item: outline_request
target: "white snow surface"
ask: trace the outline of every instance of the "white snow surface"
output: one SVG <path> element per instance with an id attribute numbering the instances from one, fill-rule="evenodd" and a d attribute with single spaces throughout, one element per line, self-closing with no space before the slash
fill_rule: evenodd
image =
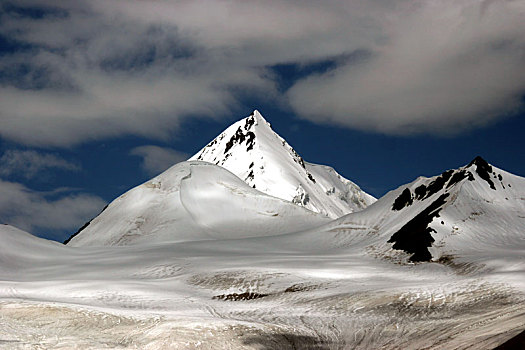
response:
<path id="1" fill-rule="evenodd" d="M 171 241 L 172 242 L 241 238 L 283 234 L 318 226 L 329 221 L 328 218 L 281 199 L 264 194 L 249 186 L 224 168 L 202 161 L 188 161 L 179 163 L 153 179 L 127 192 L 115 200 L 84 229 L 67 244 L 73 246 L 89 246 L 124 245 Z"/>
<path id="2" fill-rule="evenodd" d="M 363 191 L 354 183 L 344 178 L 329 166 L 318 165 L 306 162 L 283 138 L 273 131 L 270 125 L 256 109 L 251 115 L 233 124 L 193 156 L 189 160 L 201 160 L 216 164 L 227 169 L 251 186 L 270 195 L 287 200 L 333 218 L 337 218 L 349 213 L 362 210 L 375 201 L 375 198 Z"/>
<path id="3" fill-rule="evenodd" d="M 78 247 L 42 240 L 8 225 L 0 225 L 0 349 L 102 349 L 106 348 L 147 349 L 492 349 L 525 330 L 525 179 L 479 161 L 433 178 L 422 178 L 392 191 L 365 209 L 334 220 L 253 189 L 224 169 L 206 162 L 184 162 L 117 199 L 99 216 L 78 237 Z M 430 215 L 429 228 L 433 241 L 428 249 L 431 261 L 411 263 L 412 253 L 393 248 L 392 236 L 434 206 L 437 213 Z M 140 221 L 139 229 L 149 233 L 157 226 L 160 231 L 145 235 L 126 228 L 134 227 L 139 212 L 159 222 Z M 419 242 L 420 228 L 415 228 L 414 242 Z M 409 191 L 408 201 L 400 201 L 400 195 Z"/>

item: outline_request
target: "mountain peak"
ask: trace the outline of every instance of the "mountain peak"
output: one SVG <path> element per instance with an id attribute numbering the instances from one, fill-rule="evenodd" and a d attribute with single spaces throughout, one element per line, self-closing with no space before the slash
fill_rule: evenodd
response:
<path id="1" fill-rule="evenodd" d="M 414 200 L 424 200 L 438 193 L 442 194 L 446 192 L 451 188 L 467 180 L 472 182 L 476 180 L 475 174 L 489 186 L 491 190 L 496 190 L 495 182 L 500 182 L 501 188 L 506 189 L 503 181 L 503 177 L 501 173 L 496 173 L 495 168 L 481 157 L 479 155 L 466 166 L 456 169 L 447 170 L 440 175 L 429 179 L 422 177 L 414 182 L 413 188 L 406 187 L 396 199 L 392 206 L 392 210 L 399 211 L 406 207 L 410 206 Z"/>
<path id="2" fill-rule="evenodd" d="M 258 110 L 254 110 L 251 115 L 245 118 L 245 120 L 249 118 L 253 118 L 255 121 L 254 126 L 260 125 L 264 125 L 269 127 L 270 129 L 271 127 L 271 123 L 266 120 L 263 116 Z"/>
<path id="3" fill-rule="evenodd" d="M 256 109 L 255 109 L 250 116 L 254 116 L 255 118 L 260 119 L 266 121 L 260 112 Z"/>
<path id="4" fill-rule="evenodd" d="M 229 157 L 235 154 L 237 156 L 243 153 L 252 153 L 256 144 L 257 134 L 265 133 L 270 134 L 274 133 L 269 124 L 257 110 L 254 110 L 251 115 L 234 123 L 191 158 L 189 160 L 201 160 L 223 166 Z"/>
<path id="5" fill-rule="evenodd" d="M 478 155 L 466 166 L 469 167 L 473 165 L 489 168 L 487 167 L 491 167 L 489 163 L 484 159 L 480 156 Z"/>
<path id="6" fill-rule="evenodd" d="M 332 168 L 306 163 L 300 155 L 280 136 L 272 129 L 270 125 L 258 110 L 254 110 L 251 115 L 234 123 L 189 159 L 209 162 L 225 168 L 236 175 L 249 185 L 264 193 L 293 202 L 314 211 L 335 218 L 351 212 L 363 209 L 376 199 L 365 193 L 355 184 L 339 175 Z"/>
<path id="7" fill-rule="evenodd" d="M 498 178 L 493 170 L 493 167 L 481 157 L 477 156 L 467 167 L 467 168 L 471 167 L 475 165 L 476 167 L 475 171 L 481 178 L 487 182 L 491 189 L 496 190 L 494 183 L 491 178 L 492 174 L 496 180 Z M 498 177 L 501 178 L 501 175 Z"/>

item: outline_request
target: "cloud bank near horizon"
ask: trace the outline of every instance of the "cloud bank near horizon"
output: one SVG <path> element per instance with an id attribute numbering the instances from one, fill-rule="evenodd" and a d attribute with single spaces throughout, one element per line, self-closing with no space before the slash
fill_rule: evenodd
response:
<path id="1" fill-rule="evenodd" d="M 106 202 L 98 196 L 82 193 L 65 188 L 59 188 L 49 192 L 35 191 L 22 184 L 14 182 L 6 181 L 0 179 L 0 222 L 11 225 L 26 231 L 31 232 L 36 229 L 49 230 L 68 230 L 73 231 L 77 229 L 80 222 L 85 222 L 93 217 L 102 209 Z"/>
<path id="2" fill-rule="evenodd" d="M 106 202 L 98 196 L 86 193 L 82 193 L 80 189 L 60 187 L 44 191 L 31 188 L 22 183 L 8 180 L 11 178 L 21 178 L 27 180 L 33 180 L 38 183 L 47 183 L 53 176 L 48 176 L 52 171 L 77 172 L 81 170 L 80 165 L 55 154 L 31 150 L 7 150 L 0 158 L 0 222 L 12 225 L 27 231 L 40 230 L 51 232 L 58 230 L 77 230 L 80 222 L 84 222 L 90 219 L 103 208 Z M 64 237 L 54 237 L 60 240 Z"/>
<path id="3" fill-rule="evenodd" d="M 525 3 L 517 1 L 400 1 L 326 1 L 321 4 L 315 1 L 144 1 L 100 0 L 67 2 L 22 0 L 3 3 L 0 18 L 0 37 L 9 49 L 0 55 L 0 136 L 21 144 L 49 147 L 63 147 L 98 139 L 129 135 L 137 135 L 155 139 L 168 139 L 185 119 L 195 117 L 219 118 L 237 112 L 247 94 L 288 106 L 300 117 L 319 123 L 328 123 L 361 130 L 402 135 L 420 133 L 453 133 L 484 125 L 522 110 L 525 91 L 525 22 Z M 280 77 L 273 68 L 277 65 L 290 64 L 306 67 L 324 62 L 332 63 L 331 69 L 306 75 L 295 81 L 284 92 L 278 88 Z"/>

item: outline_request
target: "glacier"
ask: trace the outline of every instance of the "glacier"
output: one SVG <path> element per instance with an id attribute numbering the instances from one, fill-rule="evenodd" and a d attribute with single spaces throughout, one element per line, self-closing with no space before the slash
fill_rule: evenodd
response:
<path id="1" fill-rule="evenodd" d="M 273 130 L 257 111 L 231 127 L 192 157 L 119 197 L 64 245 L 36 237 L 11 226 L 0 226 L 0 349 L 101 349 L 105 348 L 150 349 L 493 349 L 522 333 L 525 328 L 525 178 L 504 171 L 478 157 L 465 166 L 428 178 L 422 176 L 376 200 L 328 167 L 307 163 Z M 272 193 L 273 183 L 280 190 Z"/>

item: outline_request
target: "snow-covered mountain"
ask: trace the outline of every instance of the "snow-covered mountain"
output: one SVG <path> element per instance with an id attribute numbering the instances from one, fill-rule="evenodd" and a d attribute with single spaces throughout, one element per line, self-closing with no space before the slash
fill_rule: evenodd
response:
<path id="1" fill-rule="evenodd" d="M 226 168 L 251 186 L 267 194 L 290 201 L 316 212 L 326 215 L 332 218 L 337 218 L 349 213 L 361 210 L 374 202 L 375 198 L 361 190 L 357 185 L 343 177 L 330 167 L 306 162 L 283 138 L 273 131 L 270 125 L 256 109 L 251 115 L 233 124 L 197 153 L 189 159 L 206 161 Z"/>
<path id="2" fill-rule="evenodd" d="M 430 178 L 421 177 L 410 183 L 388 193 L 368 208 L 360 212 L 347 215 L 327 225 L 326 231 L 346 232 L 347 240 L 340 240 L 341 245 L 356 244 L 373 254 L 398 261 L 435 261 L 448 262 L 452 259 L 470 257 L 480 254 L 490 256 L 499 253 L 510 255 L 516 247 L 525 248 L 525 179 L 494 167 L 478 156 L 469 164 L 458 169 L 445 171 L 441 175 Z"/>
<path id="3" fill-rule="evenodd" d="M 240 238 L 289 233 L 321 225 L 333 218 L 362 209 L 375 201 L 373 197 L 365 193 L 355 184 L 339 175 L 335 170 L 329 167 L 307 163 L 276 133 L 258 112 L 254 111 L 252 115 L 232 125 L 188 161 L 179 163 L 153 179 L 129 191 L 114 201 L 99 215 L 65 242 L 71 246 L 94 245 L 128 245 L 142 242 L 189 241 L 213 239 Z"/>
<path id="4" fill-rule="evenodd" d="M 430 178 L 423 177 L 392 191 L 365 209 L 333 220 L 289 202 L 259 192 L 222 167 L 199 161 L 183 162 L 118 198 L 65 246 L 37 238 L 7 225 L 0 228 L 0 349 L 55 348 L 101 349 L 118 347 L 126 349 L 224 349 L 493 349 L 511 339 L 522 340 L 525 316 L 525 179 L 508 173 L 477 158 L 468 165 Z"/>
<path id="5" fill-rule="evenodd" d="M 508 341 L 522 342 L 525 313 L 525 179 L 497 168 L 478 157 L 466 166 L 429 178 L 421 177 L 390 192 L 375 202 L 352 183 L 340 177 L 333 169 L 307 163 L 256 113 L 232 126 L 190 160 L 175 165 L 163 173 L 117 198 L 63 245 L 37 238 L 10 226 L 0 224 L 0 349 L 59 348 L 223 349 L 492 349 Z M 362 209 L 333 219 L 342 213 Z"/>
<path id="6" fill-rule="evenodd" d="M 283 234 L 306 229 L 328 222 L 329 218 L 281 199 L 264 194 L 249 186 L 224 168 L 202 161 L 188 161 L 179 163 L 151 180 L 129 191 L 110 203 L 104 211 L 68 240 L 68 245 L 75 246 L 98 245 L 123 245 L 172 241 L 170 242 L 242 238 L 258 236 Z"/>

